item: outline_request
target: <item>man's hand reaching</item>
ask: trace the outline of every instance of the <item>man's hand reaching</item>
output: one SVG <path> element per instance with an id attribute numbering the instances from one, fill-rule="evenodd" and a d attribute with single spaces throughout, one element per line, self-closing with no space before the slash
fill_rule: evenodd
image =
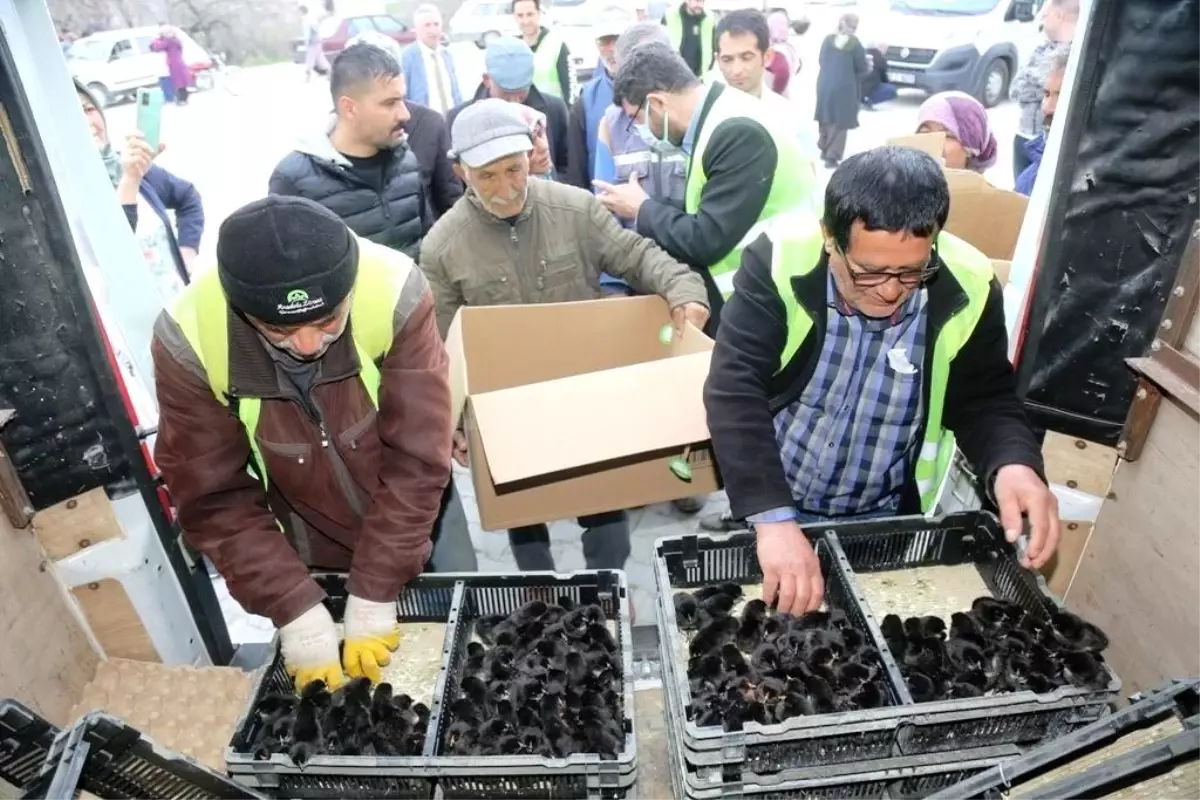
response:
<path id="1" fill-rule="evenodd" d="M 798 615 L 819 609 L 824 600 L 824 583 L 817 555 L 798 523 L 791 521 L 775 523 L 761 523 L 754 526 L 756 535 L 758 560 L 763 573 L 763 599 L 769 606 L 774 605 L 779 613 Z"/>

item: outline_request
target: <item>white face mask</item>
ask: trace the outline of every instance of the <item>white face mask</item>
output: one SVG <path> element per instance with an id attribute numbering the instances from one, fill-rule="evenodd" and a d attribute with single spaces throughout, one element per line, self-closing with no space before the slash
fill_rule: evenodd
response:
<path id="1" fill-rule="evenodd" d="M 661 154 L 669 154 L 678 152 L 681 148 L 670 141 L 667 135 L 669 115 L 664 110 L 663 123 L 664 134 L 662 138 L 657 137 L 651 130 L 648 123 L 635 123 L 635 130 L 644 143 L 654 152 Z M 649 110 L 647 106 L 645 118 L 649 119 Z"/>

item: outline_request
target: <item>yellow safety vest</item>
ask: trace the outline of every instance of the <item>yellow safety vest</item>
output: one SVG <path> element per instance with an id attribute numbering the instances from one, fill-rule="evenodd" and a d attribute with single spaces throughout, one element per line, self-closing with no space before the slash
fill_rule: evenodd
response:
<path id="1" fill-rule="evenodd" d="M 709 179 L 703 168 L 703 155 L 713 132 L 722 122 L 735 117 L 745 117 L 756 120 L 766 128 L 776 148 L 777 163 L 768 198 L 757 222 L 734 248 L 708 267 L 709 272 L 722 296 L 727 299 L 733 293 L 733 278 L 740 265 L 743 250 L 761 234 L 776 215 L 801 212 L 812 208 L 812 195 L 815 189 L 815 180 L 810 160 L 793 133 L 778 129 L 774 121 L 764 119 L 762 101 L 731 87 L 723 86 L 709 90 L 721 92 L 703 119 L 689 162 L 684 209 L 687 214 L 697 214 L 700 208 L 703 189 Z"/>
<path id="2" fill-rule="evenodd" d="M 394 338 L 393 323 L 395 309 L 409 274 L 415 267 L 407 257 L 389 248 L 358 238 L 359 259 L 349 323 L 351 335 L 360 363 L 359 376 L 373 404 L 377 409 L 381 377 L 376 362 L 386 355 Z M 228 326 L 229 306 L 215 268 L 194 279 L 168 311 L 179 327 L 203 366 L 213 395 L 224 405 L 230 406 Z M 239 394 L 236 399 L 237 413 L 248 437 L 254 468 L 259 478 L 267 485 L 265 463 L 255 437 L 261 410 L 261 398 Z"/>
<path id="3" fill-rule="evenodd" d="M 947 320 L 938 333 L 934 346 L 928 408 L 923 442 L 916 461 L 915 475 L 922 511 L 927 514 L 934 508 L 942 480 L 951 466 L 955 449 L 954 434 L 942 426 L 944 401 L 952 361 L 971 335 L 982 316 L 994 274 L 991 261 L 971 245 L 949 233 L 941 232 L 937 241 L 938 255 L 967 295 L 968 304 Z M 777 371 L 782 371 L 797 353 L 813 327 L 813 321 L 796 297 L 791 279 L 810 273 L 819 262 L 823 239 L 817 222 L 809 216 L 790 215 L 774 219 L 766 232 L 772 243 L 772 278 L 786 311 L 787 335 Z"/>
<path id="4" fill-rule="evenodd" d="M 712 68 L 714 55 L 713 50 L 715 25 L 711 16 L 707 14 L 700 20 L 700 30 L 701 58 L 700 73 L 703 74 Z M 665 14 L 667 31 L 671 45 L 678 53 L 681 48 L 684 34 L 682 12 L 678 6 L 669 11 Z"/>
<path id="5" fill-rule="evenodd" d="M 554 31 L 547 29 L 534 52 L 534 71 L 533 80 L 534 84 L 542 94 L 547 94 L 565 100 L 558 71 L 558 58 L 564 43 L 561 37 Z"/>

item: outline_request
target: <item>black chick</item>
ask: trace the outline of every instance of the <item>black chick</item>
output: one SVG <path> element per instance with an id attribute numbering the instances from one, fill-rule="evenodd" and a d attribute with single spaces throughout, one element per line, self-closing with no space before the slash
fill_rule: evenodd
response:
<path id="1" fill-rule="evenodd" d="M 483 670 L 483 666 L 486 650 L 480 643 L 472 641 L 468 643 L 466 650 L 466 660 L 464 666 L 464 671 L 468 674 L 474 675 L 479 673 Z"/>
<path id="2" fill-rule="evenodd" d="M 1089 652 L 1077 651 L 1062 654 L 1063 677 L 1074 685 L 1083 686 L 1098 690 L 1106 688 L 1109 682 L 1107 673 L 1102 664 L 1101 660 Z"/>
<path id="3" fill-rule="evenodd" d="M 1062 645 L 1064 649 L 1095 653 L 1099 653 L 1108 647 L 1109 641 L 1107 635 L 1098 627 L 1069 612 L 1060 611 L 1053 614 L 1051 618 L 1051 629 L 1054 639 Z"/>
<path id="4" fill-rule="evenodd" d="M 292 744 L 288 752 L 290 757 L 297 766 L 302 766 L 314 756 L 319 754 L 322 737 L 318 717 L 318 708 L 310 698 L 302 698 L 296 710 L 292 732 Z"/>
<path id="5" fill-rule="evenodd" d="M 767 609 L 766 603 L 759 599 L 748 601 L 743 609 L 736 641 L 739 648 L 746 651 L 753 651 L 759 642 L 763 623 L 766 617 Z"/>
<path id="6" fill-rule="evenodd" d="M 984 647 L 983 631 L 975 618 L 971 615 L 960 612 L 952 614 L 949 634 L 951 639 L 961 639 L 969 641 L 979 647 Z"/>
<path id="7" fill-rule="evenodd" d="M 780 654 L 778 649 L 773 645 L 769 643 L 763 643 L 756 648 L 751 657 L 751 663 L 755 670 L 765 674 L 774 672 L 780 668 Z"/>
<path id="8" fill-rule="evenodd" d="M 887 614 L 881 622 L 881 631 L 888 646 L 895 654 L 903 651 L 904 645 L 908 638 L 905 625 L 897 614 Z"/>
<path id="9" fill-rule="evenodd" d="M 930 702 L 939 698 L 939 688 L 929 676 L 919 672 L 909 671 L 905 676 L 909 691 L 914 701 L 918 703 Z"/>
<path id="10" fill-rule="evenodd" d="M 507 620 L 507 616 L 503 614 L 494 614 L 482 616 L 476 619 L 474 624 L 475 634 L 478 638 L 486 644 L 494 644 L 493 633 L 495 629 Z"/>
<path id="11" fill-rule="evenodd" d="M 721 617 L 704 626 L 693 638 L 690 645 L 690 651 L 693 655 L 705 653 L 714 650 L 735 639 L 739 624 L 738 619 L 731 617 Z"/>
<path id="12" fill-rule="evenodd" d="M 720 652 L 723 667 L 727 671 L 739 676 L 744 676 L 749 672 L 750 668 L 741 652 L 735 644 L 731 643 L 727 643 L 722 648 Z"/>
<path id="13" fill-rule="evenodd" d="M 673 601 L 678 628 L 685 630 L 694 628 L 698 621 L 699 604 L 694 596 L 685 592 L 678 592 L 673 597 Z"/>
<path id="14" fill-rule="evenodd" d="M 604 624 L 600 623 L 593 623 L 589 625 L 587 632 L 592 644 L 600 646 L 606 651 L 610 653 L 616 652 L 618 648 L 617 642 Z"/>

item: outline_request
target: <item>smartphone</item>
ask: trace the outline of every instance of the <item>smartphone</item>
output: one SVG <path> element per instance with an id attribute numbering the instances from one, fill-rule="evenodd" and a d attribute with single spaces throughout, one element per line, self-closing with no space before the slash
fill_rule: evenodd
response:
<path id="1" fill-rule="evenodd" d="M 160 87 L 138 89 L 137 96 L 136 127 L 142 134 L 152 153 L 157 153 L 161 143 L 160 139 L 161 129 L 161 118 L 164 96 Z"/>

